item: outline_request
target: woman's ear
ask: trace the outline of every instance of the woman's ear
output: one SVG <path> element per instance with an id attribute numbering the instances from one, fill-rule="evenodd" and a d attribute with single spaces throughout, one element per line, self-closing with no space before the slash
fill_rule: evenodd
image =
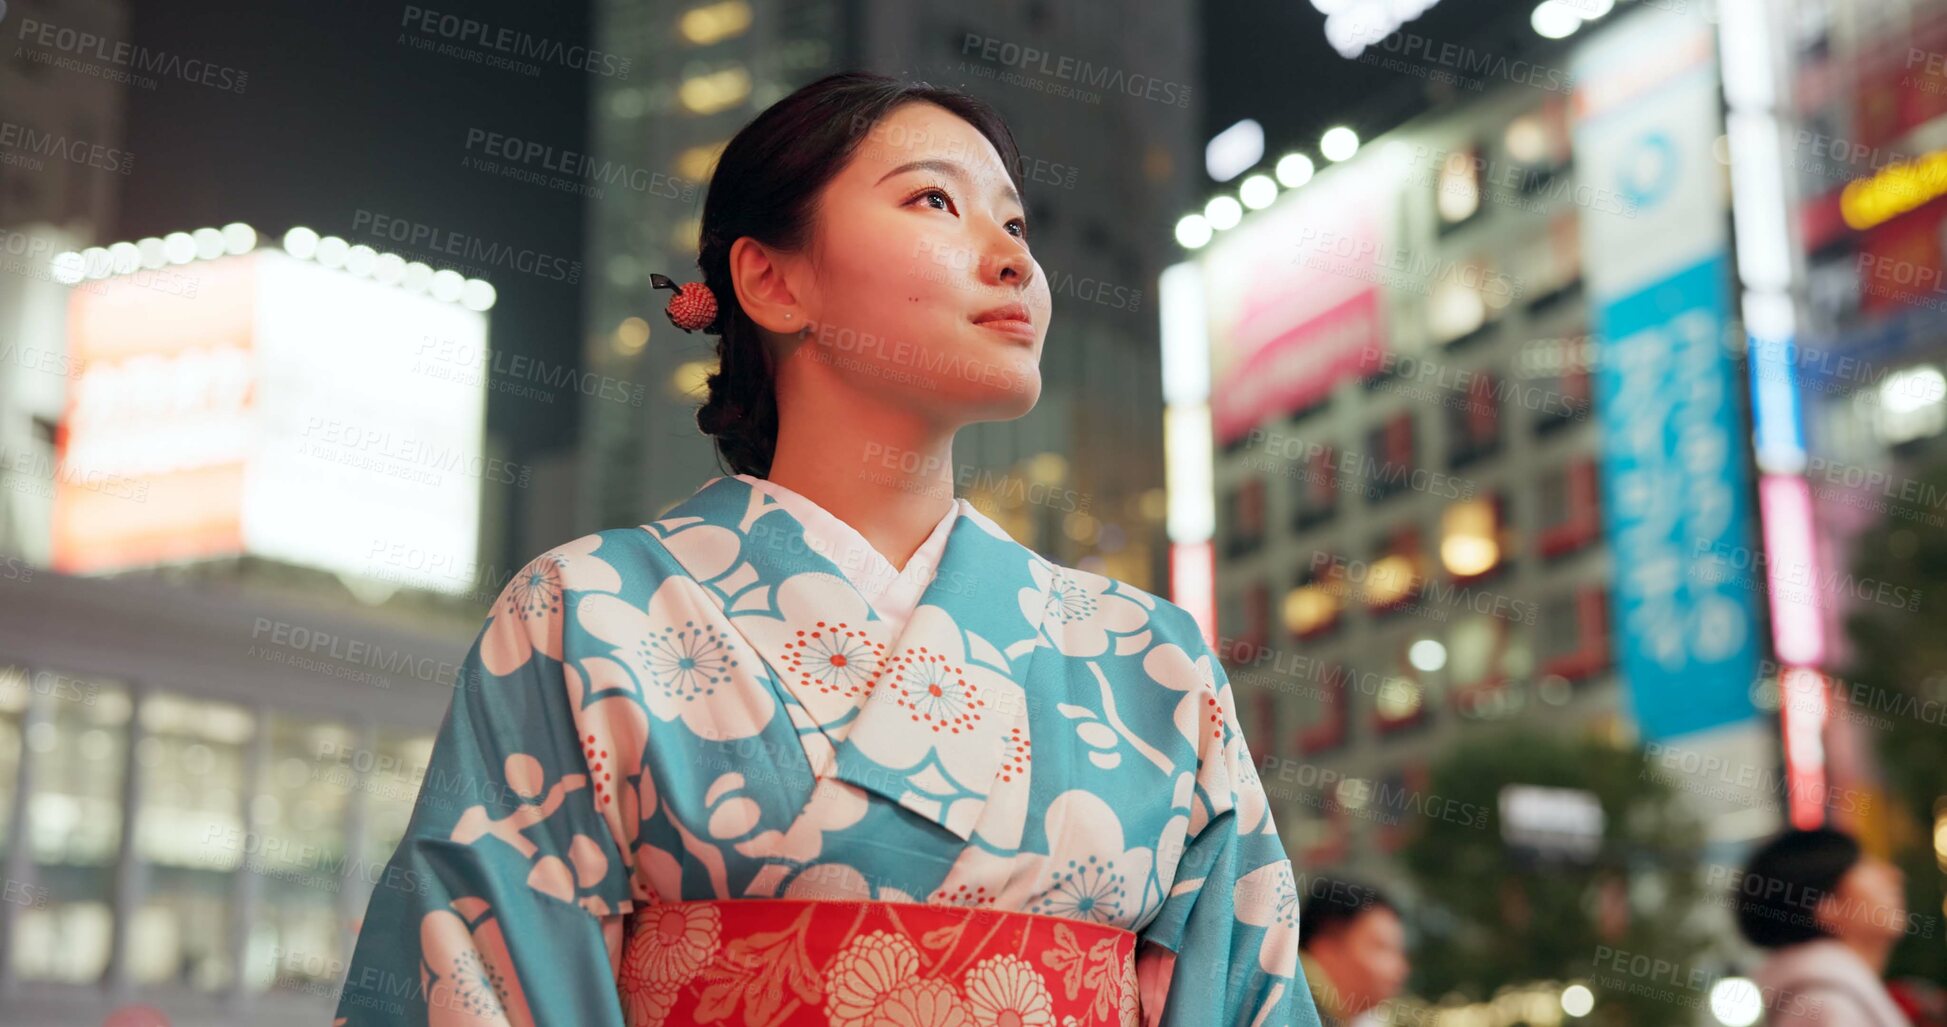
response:
<path id="1" fill-rule="evenodd" d="M 792 284 L 788 257 L 746 235 L 732 243 L 729 253 L 730 276 L 739 306 L 756 325 L 776 334 L 796 333 L 807 321 Z"/>

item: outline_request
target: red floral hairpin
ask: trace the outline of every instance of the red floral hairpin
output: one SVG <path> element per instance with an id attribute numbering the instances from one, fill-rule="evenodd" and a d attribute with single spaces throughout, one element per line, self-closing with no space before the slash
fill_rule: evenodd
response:
<path id="1" fill-rule="evenodd" d="M 687 332 L 703 331 L 717 333 L 719 306 L 713 292 L 703 282 L 693 281 L 679 284 L 663 274 L 651 274 L 650 279 L 655 288 L 675 291 L 663 310 L 673 325 Z"/>

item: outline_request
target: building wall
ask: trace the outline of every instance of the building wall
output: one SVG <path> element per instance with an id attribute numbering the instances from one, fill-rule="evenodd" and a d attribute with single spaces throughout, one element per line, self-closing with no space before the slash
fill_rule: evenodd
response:
<path id="1" fill-rule="evenodd" d="M 683 180 L 682 196 L 616 195 L 590 203 L 590 362 L 650 387 L 643 409 L 596 403 L 587 413 L 585 506 L 602 525 L 645 521 L 719 471 L 711 448 L 694 426 L 695 398 L 669 386 L 680 366 L 694 361 L 692 376 L 714 359 L 704 340 L 677 332 L 659 314 L 667 293 L 652 293 L 645 281 L 653 270 L 681 279 L 694 275 L 695 235 L 713 152 L 764 106 L 828 72 L 856 67 L 966 89 L 999 107 L 1021 144 L 1037 258 L 1049 274 L 1056 308 L 1043 359 L 1044 391 L 1036 410 L 1017 421 L 970 426 L 958 436 L 955 456 L 962 493 L 985 505 L 980 485 L 997 494 L 991 511 L 1023 541 L 1064 562 L 1079 563 L 1158 591 L 1164 590 L 1160 516 L 1161 406 L 1153 282 L 1170 255 L 1169 228 L 1189 198 L 1191 171 L 1178 158 L 1196 151 L 1195 21 L 1187 3 L 1140 5 L 1026 3 L 975 9 L 932 3 L 751 3 L 749 28 L 716 42 L 696 45 L 670 29 L 685 6 L 660 3 L 603 5 L 597 17 L 601 48 L 632 56 L 637 73 L 595 86 L 595 154 L 667 172 Z M 1105 83 L 1145 76 L 1171 85 L 1180 105 L 1121 93 L 1077 78 L 1082 61 Z M 706 114 L 684 106 L 684 83 L 743 83 L 733 104 Z M 648 321 L 649 342 L 633 355 L 617 350 L 612 332 L 632 315 Z M 1008 63 L 1025 44 L 1053 55 L 1031 69 Z"/>
<path id="2" fill-rule="evenodd" d="M 1514 87 L 1430 114 L 1365 145 L 1361 155 L 1323 175 L 1366 175 L 1379 160 L 1406 166 L 1392 234 L 1372 257 L 1341 264 L 1337 273 L 1369 275 L 1384 283 L 1387 349 L 1365 376 L 1340 381 L 1318 405 L 1267 420 L 1220 453 L 1216 469 L 1219 642 L 1267 791 L 1294 858 L 1308 867 L 1357 864 L 1377 878 L 1393 873 L 1386 856 L 1410 834 L 1429 761 L 1484 725 L 1516 718 L 1535 725 L 1625 730 L 1620 691 L 1610 666 L 1605 592 L 1612 569 L 1602 540 L 1596 494 L 1597 428 L 1588 405 L 1589 311 L 1582 293 L 1576 234 L 1581 217 L 1604 216 L 1576 189 L 1562 94 Z M 1481 559 L 1442 544 L 1469 531 L 1442 518 L 1462 515 L 1474 498 L 1498 505 L 1490 535 L 1500 554 L 1485 574 L 1462 574 Z"/>

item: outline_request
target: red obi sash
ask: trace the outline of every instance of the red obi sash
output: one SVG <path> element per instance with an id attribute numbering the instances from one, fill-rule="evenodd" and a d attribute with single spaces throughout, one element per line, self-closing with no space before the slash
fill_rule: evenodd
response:
<path id="1" fill-rule="evenodd" d="M 701 1023 L 740 1027 L 905 1027 L 1065 1027 L 1069 1025 L 1134 1027 L 1139 1021 L 1134 932 L 1067 917 L 945 905 L 831 900 L 739 899 L 663 903 L 640 908 L 628 921 L 617 982 L 629 1027 L 690 1027 Z"/>

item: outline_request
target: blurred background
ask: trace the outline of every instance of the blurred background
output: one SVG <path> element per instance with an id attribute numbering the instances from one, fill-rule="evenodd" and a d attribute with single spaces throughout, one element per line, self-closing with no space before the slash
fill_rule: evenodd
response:
<path id="1" fill-rule="evenodd" d="M 961 432 L 954 477 L 963 495 L 1045 556 L 1154 590 L 1194 612 L 1223 661 L 1303 894 L 1346 871 L 1386 891 L 1404 926 L 1411 975 L 1371 1018 L 1444 1027 L 1754 1023 L 1767 1011 L 1730 909 L 1752 847 L 1785 828 L 1836 827 L 1903 871 L 1904 905 L 1881 904 L 1895 979 L 1947 978 L 1947 257 L 1947 2 L 1931 0 L 1035 0 L 667 0 L 328 5 L 5 0 L 0 5 L 0 987 L 0 1022 L 26 1024 L 323 1022 L 368 898 L 403 830 L 458 665 L 498 589 L 528 557 L 588 531 L 646 522 L 720 471 L 692 416 L 712 352 L 666 323 L 650 272 L 693 278 L 698 215 L 715 153 L 757 110 L 826 72 L 859 68 L 964 88 L 1000 108 L 1021 142 L 1030 221 L 1057 306 L 1033 414 Z"/>

